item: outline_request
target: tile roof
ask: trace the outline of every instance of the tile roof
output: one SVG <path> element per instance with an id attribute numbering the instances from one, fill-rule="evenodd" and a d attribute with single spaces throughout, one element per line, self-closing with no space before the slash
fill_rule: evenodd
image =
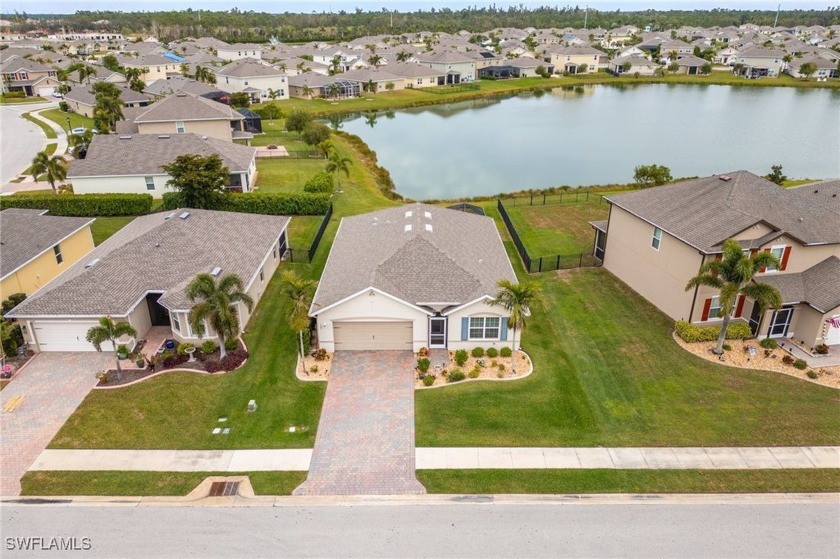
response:
<path id="1" fill-rule="evenodd" d="M 257 149 L 210 137 L 204 137 L 191 133 L 165 135 L 151 134 L 137 134 L 129 136 L 107 135 L 94 136 L 85 159 L 72 161 L 67 172 L 68 178 L 101 176 L 142 175 L 164 174 L 162 166 L 171 163 L 177 156 L 189 154 L 204 155 L 218 154 L 230 172 L 243 172 L 248 171 Z"/>
<path id="2" fill-rule="evenodd" d="M 607 197 L 609 202 L 657 226 L 694 247 L 706 253 L 718 252 L 723 241 L 759 222 L 765 222 L 780 232 L 785 232 L 805 244 L 840 243 L 840 221 L 835 213 L 810 198 L 791 192 L 747 171 L 739 171 L 722 175 L 699 178 Z"/>
<path id="3" fill-rule="evenodd" d="M 493 220 L 486 217 L 424 204 L 416 203 L 342 219 L 311 309 L 312 314 L 368 287 L 374 287 L 411 304 L 438 302 L 463 304 L 496 292 L 496 284 L 499 279 L 517 280 Z M 410 224 L 411 230 L 404 230 Z"/>
<path id="4" fill-rule="evenodd" d="M 66 217 L 44 215 L 48 210 L 7 209 L 0 212 L 0 277 L 4 277 L 16 270 L 43 252 L 50 249 L 67 236 L 87 226 L 95 220 L 88 218 Z"/>
<path id="5" fill-rule="evenodd" d="M 241 116 L 227 105 L 206 98 L 185 93 L 177 93 L 158 101 L 148 107 L 134 119 L 137 124 L 156 122 L 190 121 L 199 120 L 242 120 Z"/>
<path id="6" fill-rule="evenodd" d="M 159 303 L 172 310 L 186 310 L 192 306 L 184 292 L 186 286 L 198 273 L 209 272 L 217 266 L 222 268 L 222 274 L 236 273 L 247 285 L 289 222 L 289 217 L 190 209 L 180 209 L 170 213 L 157 213 L 139 217 L 112 236 L 48 285 L 14 309 L 13 314 L 18 317 L 45 316 L 125 316 L 148 291 L 164 291 Z M 190 213 L 186 220 L 178 217 L 185 211 Z M 88 267 L 96 258 L 100 261 Z"/>
<path id="7" fill-rule="evenodd" d="M 840 305 L 840 258 L 831 256 L 800 273 L 789 273 L 767 274 L 755 277 L 756 282 L 774 286 L 780 291 L 785 304 L 800 303 L 806 303 L 823 313 L 828 312 Z"/>

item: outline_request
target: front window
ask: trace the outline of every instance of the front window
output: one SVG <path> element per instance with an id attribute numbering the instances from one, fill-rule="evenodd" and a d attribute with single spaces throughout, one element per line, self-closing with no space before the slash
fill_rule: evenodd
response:
<path id="1" fill-rule="evenodd" d="M 655 250 L 659 250 L 661 244 L 662 230 L 655 226 L 651 242 L 651 247 Z"/>
<path id="2" fill-rule="evenodd" d="M 155 190 L 155 186 L 153 177 L 145 177 L 145 183 L 147 190 Z"/>
<path id="3" fill-rule="evenodd" d="M 471 317 L 470 319 L 469 338 L 477 340 L 498 339 L 499 337 L 500 317 Z"/>
<path id="4" fill-rule="evenodd" d="M 63 263 L 63 257 L 61 251 L 60 244 L 58 244 L 53 247 L 53 249 L 56 261 L 59 265 Z"/>
<path id="5" fill-rule="evenodd" d="M 721 318 L 721 306 L 719 296 L 711 297 L 711 303 L 710 305 L 708 318 L 710 319 Z"/>
<path id="6" fill-rule="evenodd" d="M 176 132 L 180 134 L 186 133 L 185 132 L 185 125 L 183 121 L 176 121 Z"/>
<path id="7" fill-rule="evenodd" d="M 773 246 L 770 251 L 770 255 L 771 254 L 776 257 L 780 264 L 781 263 L 785 249 L 785 246 Z M 774 266 L 768 266 L 767 269 L 768 272 L 776 271 L 779 269 Z"/>
<path id="8" fill-rule="evenodd" d="M 173 330 L 179 333 L 181 333 L 181 327 L 179 317 L 180 316 L 176 313 L 171 312 L 170 314 L 171 320 L 171 325 Z"/>

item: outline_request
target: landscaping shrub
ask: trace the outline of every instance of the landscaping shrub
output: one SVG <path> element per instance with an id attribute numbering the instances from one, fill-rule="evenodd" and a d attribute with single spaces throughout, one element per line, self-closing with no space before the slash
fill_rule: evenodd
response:
<path id="1" fill-rule="evenodd" d="M 185 342 L 181 342 L 183 343 L 179 343 L 176 349 L 176 353 L 179 355 L 187 355 L 187 353 L 188 349 L 196 347 L 193 344 Z"/>
<path id="2" fill-rule="evenodd" d="M 188 360 L 188 355 L 170 355 L 170 356 L 163 360 L 163 368 L 168 369 L 177 367 L 184 363 Z"/>
<path id="3" fill-rule="evenodd" d="M 0 209 L 13 208 L 43 209 L 48 210 L 50 215 L 80 217 L 103 217 L 144 215 L 150 213 L 153 199 L 150 194 L 86 194 L 57 196 L 51 193 L 47 195 L 21 194 L 0 197 Z"/>
<path id="4" fill-rule="evenodd" d="M 23 344 L 23 338 L 21 328 L 19 324 L 7 322 L 4 319 L 0 325 L 0 337 L 2 340 L 2 347 L 3 351 L 6 356 L 15 356 L 20 345 Z"/>
<path id="5" fill-rule="evenodd" d="M 248 356 L 248 352 L 243 349 L 237 349 L 228 353 L 224 358 L 220 360 L 220 365 L 223 370 L 228 371 L 234 370 L 242 364 Z"/>
<path id="6" fill-rule="evenodd" d="M 480 358 L 484 356 L 484 349 L 480 347 L 475 347 L 471 352 L 472 357 L 476 358 Z"/>
<path id="7" fill-rule="evenodd" d="M 512 349 L 509 347 L 502 347 L 500 350 L 500 356 L 503 357 L 511 357 L 512 355 Z"/>
<path id="8" fill-rule="evenodd" d="M 819 377 L 818 376 L 817 372 L 813 370 L 809 370 L 806 374 L 807 377 L 811 379 L 816 379 Z"/>
<path id="9" fill-rule="evenodd" d="M 721 327 L 717 326 L 697 327 L 685 321 L 677 321 L 675 328 L 676 333 L 687 343 L 691 343 L 709 341 L 716 341 L 720 335 Z M 729 324 L 727 331 L 726 339 L 746 339 L 752 336 L 749 325 L 741 322 Z"/>
<path id="10" fill-rule="evenodd" d="M 818 345 L 814 348 L 814 353 L 818 354 L 819 355 L 827 355 L 829 352 L 829 346 L 823 343 Z"/>
<path id="11" fill-rule="evenodd" d="M 480 368 L 474 367 L 468 374 L 469 378 L 473 379 L 479 377 L 481 372 Z"/>
<path id="12" fill-rule="evenodd" d="M 431 365 L 430 359 L 424 357 L 417 360 L 417 369 L 422 373 L 426 373 Z"/>
<path id="13" fill-rule="evenodd" d="M 232 339 L 227 339 L 224 344 L 227 351 L 231 351 L 235 350 L 239 348 L 239 342 L 238 338 L 230 338 Z"/>
<path id="14" fill-rule="evenodd" d="M 15 307 L 25 300 L 27 296 L 25 293 L 14 293 L 9 295 L 9 297 L 2 302 L 2 314 L 4 315 L 10 311 Z"/>
<path id="15" fill-rule="evenodd" d="M 759 342 L 760 346 L 766 349 L 775 349 L 779 346 L 775 339 L 767 338 L 765 338 Z"/>
<path id="16" fill-rule="evenodd" d="M 795 361 L 795 359 L 790 355 L 784 355 L 781 361 L 785 364 L 789 365 L 793 365 Z"/>
<path id="17" fill-rule="evenodd" d="M 807 368 L 807 363 L 805 360 L 801 359 L 796 359 L 793 363 L 793 365 L 796 369 L 803 370 Z"/>
<path id="18" fill-rule="evenodd" d="M 24 98 L 25 96 L 25 92 L 23 91 L 10 91 L 3 93 L 3 97 L 6 98 Z"/>
<path id="19" fill-rule="evenodd" d="M 280 193 L 229 193 L 216 207 L 211 208 L 216 210 L 269 215 L 325 215 L 330 203 L 329 195 L 322 193 L 300 193 L 296 194 Z M 168 192 L 163 194 L 163 208 L 168 211 L 183 207 L 182 196 L 179 192 Z"/>
<path id="20" fill-rule="evenodd" d="M 496 358 L 498 355 L 498 351 L 495 347 L 491 347 L 487 349 L 486 354 L 488 358 Z"/>
<path id="21" fill-rule="evenodd" d="M 454 360 L 458 366 L 463 366 L 468 359 L 468 354 L 466 350 L 460 349 L 455 352 Z"/>
<path id="22" fill-rule="evenodd" d="M 328 354 L 326 350 L 322 348 L 320 348 L 315 352 L 314 357 L 316 361 L 322 361 L 327 360 L 328 356 Z"/>
<path id="23" fill-rule="evenodd" d="M 203 342 L 201 346 L 201 352 L 206 355 L 212 354 L 217 348 L 216 344 L 212 340 L 208 340 Z"/>
<path id="24" fill-rule="evenodd" d="M 457 369 L 448 373 L 446 377 L 447 382 L 458 382 L 463 380 L 467 377 L 463 371 Z"/>
<path id="25" fill-rule="evenodd" d="M 722 349 L 725 351 L 730 351 L 732 350 L 732 346 L 729 344 L 723 344 Z"/>
<path id="26" fill-rule="evenodd" d="M 68 112 L 69 106 L 67 102 L 63 100 L 59 102 L 59 107 L 60 111 L 64 112 Z"/>
<path id="27" fill-rule="evenodd" d="M 422 381 L 424 385 L 428 387 L 433 385 L 435 381 L 435 377 L 430 375 L 428 375 L 423 377 Z"/>
<path id="28" fill-rule="evenodd" d="M 304 191 L 308 193 L 332 193 L 334 189 L 334 179 L 332 174 L 322 171 L 316 174 L 305 183 Z"/>

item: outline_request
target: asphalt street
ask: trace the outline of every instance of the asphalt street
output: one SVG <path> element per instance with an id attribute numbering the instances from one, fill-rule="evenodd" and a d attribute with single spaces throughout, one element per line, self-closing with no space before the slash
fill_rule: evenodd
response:
<path id="1" fill-rule="evenodd" d="M 20 117 L 22 113 L 50 107 L 45 104 L 22 104 L 20 105 L 6 105 L 0 106 L 0 142 L 2 158 L 0 158 L 0 184 L 6 184 L 29 166 L 33 157 L 46 144 L 46 138 L 41 129 L 35 124 Z"/>
<path id="2" fill-rule="evenodd" d="M 678 502 L 625 504 L 498 504 L 477 502 L 456 504 L 374 504 L 327 506 L 221 507 L 100 506 L 92 504 L 81 506 L 7 505 L 2 508 L 2 557 L 34 557 L 483 557 L 840 557 L 840 505 L 836 496 L 811 502 L 786 502 L 744 501 L 692 504 Z M 48 549 L 59 544 L 77 551 Z"/>

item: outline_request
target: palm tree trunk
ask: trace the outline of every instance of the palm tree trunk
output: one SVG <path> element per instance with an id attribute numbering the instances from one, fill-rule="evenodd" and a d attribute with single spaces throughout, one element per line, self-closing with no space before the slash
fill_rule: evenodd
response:
<path id="1" fill-rule="evenodd" d="M 511 355 L 512 359 L 512 374 L 516 374 L 515 362 L 516 344 L 516 332 L 517 330 L 515 326 L 513 328 L 513 350 Z"/>
<path id="2" fill-rule="evenodd" d="M 308 375 L 305 365 L 304 360 L 304 354 L 303 335 L 303 331 L 299 332 L 300 355 L 301 366 L 303 370 L 304 373 Z"/>
<path id="3" fill-rule="evenodd" d="M 223 359 L 227 354 L 225 346 L 225 340 L 224 336 L 220 333 L 218 336 L 220 343 L 220 359 Z"/>
<path id="4" fill-rule="evenodd" d="M 114 349 L 114 354 L 116 362 L 117 372 L 117 379 L 119 383 L 121 380 L 121 373 L 122 373 L 120 361 L 119 356 L 117 350 L 117 346 L 116 341 L 113 341 Z"/>
<path id="5" fill-rule="evenodd" d="M 720 335 L 719 336 L 715 350 L 712 352 L 720 356 L 723 352 L 723 347 L 725 340 L 726 334 L 730 320 L 730 315 L 724 316 Z"/>

